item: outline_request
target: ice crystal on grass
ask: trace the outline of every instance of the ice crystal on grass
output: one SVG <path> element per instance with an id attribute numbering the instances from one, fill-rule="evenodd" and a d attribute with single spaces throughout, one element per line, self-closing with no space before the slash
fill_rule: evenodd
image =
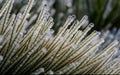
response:
<path id="1" fill-rule="evenodd" d="M 24 74 L 30 74 L 34 75 L 43 74 L 119 74 L 120 72 L 120 64 L 118 60 L 120 59 L 119 57 L 112 59 L 112 58 L 116 53 L 118 49 L 118 46 L 117 48 L 119 42 L 117 40 L 113 41 L 105 47 L 101 51 L 97 53 L 98 50 L 100 50 L 100 47 L 104 41 L 105 37 L 100 37 L 100 32 L 94 31 L 91 34 L 87 35 L 87 33 L 91 30 L 94 25 L 93 23 L 88 24 L 88 18 L 89 17 L 85 16 L 79 21 L 80 20 L 75 20 L 75 16 L 73 15 L 69 16 L 63 26 L 64 27 L 61 27 L 56 35 L 53 35 L 54 31 L 52 29 L 53 23 L 54 25 L 53 19 L 48 13 L 48 9 L 45 2 L 41 7 L 40 12 L 35 23 L 29 29 L 29 23 L 34 19 L 28 20 L 28 14 L 29 14 L 33 4 L 34 4 L 34 0 L 29 0 L 28 4 L 26 7 L 24 12 L 22 14 L 21 12 L 17 14 L 10 14 L 11 8 L 12 10 L 13 0 L 8 0 L 5 4 L 2 9 L 1 13 L 0 26 L 0 56 L 0 74 L 4 75 L 9 74 L 18 74 L 16 75 Z M 85 25 L 84 29 L 80 31 L 80 28 L 84 25 Z"/>

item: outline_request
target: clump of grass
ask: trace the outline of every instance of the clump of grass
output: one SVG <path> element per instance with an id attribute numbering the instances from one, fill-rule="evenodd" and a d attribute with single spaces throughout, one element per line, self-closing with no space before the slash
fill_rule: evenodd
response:
<path id="1" fill-rule="evenodd" d="M 68 17 L 66 21 L 63 26 L 64 27 L 61 27 L 56 35 L 53 35 L 54 31 L 52 28 L 53 24 L 54 24 L 53 19 L 48 13 L 48 11 L 47 6 L 43 3 L 45 2 L 42 3 L 39 15 L 36 21 L 32 26 L 30 29 L 28 29 L 29 25 L 29 21 L 26 19 L 29 17 L 29 13 L 31 9 L 34 2 L 34 0 L 29 0 L 29 2 L 25 9 L 24 13 L 12 14 L 10 14 L 14 0 L 7 0 L 0 12 L 0 18 L 1 16 L 0 23 L 0 74 L 4 75 L 9 74 L 18 74 L 16 75 L 25 74 L 31 74 L 35 75 L 44 74 L 119 74 L 120 72 L 120 62 L 119 64 L 120 57 L 118 57 L 114 59 L 111 58 L 117 53 L 118 47 L 117 47 L 119 42 L 115 40 L 108 45 L 101 51 L 99 53 L 97 52 L 104 41 L 104 37 L 98 37 L 100 36 L 100 32 L 94 31 L 89 35 L 86 34 L 91 30 L 94 25 L 93 23 L 88 24 L 88 17 L 84 16 L 80 21 L 76 20 L 74 15 Z M 87 25 L 87 27 L 83 30 L 78 29 L 83 25 Z"/>

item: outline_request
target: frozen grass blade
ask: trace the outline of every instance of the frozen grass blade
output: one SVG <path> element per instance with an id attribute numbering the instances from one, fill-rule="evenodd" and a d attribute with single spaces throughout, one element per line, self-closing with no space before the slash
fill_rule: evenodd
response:
<path id="1" fill-rule="evenodd" d="M 73 15 L 69 16 L 66 21 L 64 25 L 59 29 L 57 34 L 55 35 L 54 36 L 54 31 L 52 28 L 54 24 L 53 19 L 49 14 L 48 11 L 49 10 L 47 4 L 43 0 L 43 5 L 41 5 L 41 7 L 39 15 L 36 20 L 34 17 L 35 21 L 35 22 L 32 26 L 32 27 L 28 29 L 29 24 L 33 21 L 33 19 L 29 20 L 27 19 L 33 4 L 34 4 L 34 0 L 29 0 L 28 4 L 26 7 L 25 11 L 22 13 L 14 14 L 10 14 L 11 10 L 12 10 L 13 0 L 9 0 L 11 1 L 7 1 L 7 5 L 2 7 L 1 17 L 0 22 L 1 20 L 0 37 L 0 74 L 4 75 L 8 74 L 15 75 L 25 74 L 30 75 L 30 74 L 34 75 L 45 74 L 118 74 L 120 73 L 119 62 L 120 57 L 114 58 L 113 60 L 113 56 L 116 55 L 117 51 L 119 50 L 118 46 L 119 42 L 117 40 L 112 42 L 109 44 L 99 52 L 98 51 L 100 50 L 103 43 L 105 39 L 105 37 L 100 37 L 101 34 L 102 33 L 94 30 L 91 34 L 86 34 L 93 28 L 94 24 L 92 23 L 88 24 L 88 18 L 89 17 L 85 16 L 79 21 L 80 20 L 75 20 L 75 16 Z M 85 29 L 81 30 L 80 28 L 84 25 L 86 25 Z M 6 10 L 5 14 L 2 13 Z"/>

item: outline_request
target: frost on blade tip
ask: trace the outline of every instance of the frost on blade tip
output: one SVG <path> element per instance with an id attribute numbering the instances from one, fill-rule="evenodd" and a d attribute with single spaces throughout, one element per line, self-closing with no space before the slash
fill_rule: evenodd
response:
<path id="1" fill-rule="evenodd" d="M 72 16 L 68 16 L 67 20 L 69 20 L 73 21 L 76 17 L 75 15 L 70 15 Z"/>
<path id="2" fill-rule="evenodd" d="M 89 16 L 85 15 L 84 14 L 83 19 L 87 19 L 86 20 L 89 18 L 87 17 Z"/>
<path id="3" fill-rule="evenodd" d="M 94 23 L 90 23 L 89 26 L 89 27 L 93 28 L 94 27 Z"/>

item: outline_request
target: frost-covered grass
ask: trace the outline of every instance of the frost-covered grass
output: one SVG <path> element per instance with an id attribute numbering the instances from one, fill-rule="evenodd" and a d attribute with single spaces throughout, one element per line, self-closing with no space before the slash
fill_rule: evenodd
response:
<path id="1" fill-rule="evenodd" d="M 53 35 L 54 31 L 52 27 L 54 24 L 52 16 L 51 18 L 48 12 L 48 8 L 44 2 L 44 0 L 41 6 L 39 15 L 36 21 L 29 30 L 28 28 L 32 20 L 27 20 L 31 14 L 29 13 L 31 9 L 34 2 L 34 0 L 29 0 L 29 2 L 25 9 L 24 13 L 12 14 L 10 14 L 14 0 L 7 0 L 3 7 L 1 8 L 0 13 L 0 65 L 0 74 L 4 75 L 9 74 L 9 75 L 13 74 L 17 75 L 24 74 L 31 74 L 35 75 L 42 74 L 119 74 L 120 72 L 120 57 L 119 57 L 112 59 L 113 56 L 117 53 L 118 49 L 118 44 L 119 42 L 117 40 L 113 41 L 104 48 L 99 52 L 96 52 L 100 49 L 105 38 L 104 36 L 100 36 L 100 32 L 94 31 L 91 34 L 87 35 L 87 34 L 91 29 L 94 25 L 93 23 L 88 24 L 88 18 L 89 17 L 85 16 L 79 21 L 80 20 L 75 20 L 75 16 L 73 15 L 69 16 L 63 26 L 64 27 L 61 27 L 56 35 Z M 83 25 L 87 27 L 83 30 L 78 29 Z"/>

